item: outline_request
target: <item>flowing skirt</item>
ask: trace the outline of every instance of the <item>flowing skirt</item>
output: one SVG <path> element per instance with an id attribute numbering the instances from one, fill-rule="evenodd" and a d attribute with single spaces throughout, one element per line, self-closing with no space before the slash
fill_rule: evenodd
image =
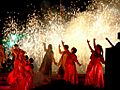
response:
<path id="1" fill-rule="evenodd" d="M 64 80 L 67 82 L 70 82 L 72 84 L 78 84 L 78 73 L 77 73 L 75 65 L 68 64 L 66 67 L 64 76 Z"/>
<path id="2" fill-rule="evenodd" d="M 87 86 L 91 86 L 97 88 L 104 88 L 104 78 L 103 74 L 104 76 L 103 72 L 102 65 L 101 63 L 95 63 L 97 64 L 93 65 L 90 71 L 86 73 L 85 82 L 86 87 Z"/>

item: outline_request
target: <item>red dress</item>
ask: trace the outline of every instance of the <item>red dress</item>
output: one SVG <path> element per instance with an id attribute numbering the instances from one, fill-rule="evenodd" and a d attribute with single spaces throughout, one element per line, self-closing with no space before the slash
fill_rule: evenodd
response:
<path id="1" fill-rule="evenodd" d="M 26 68 L 22 66 L 21 67 L 19 70 L 20 73 L 19 74 L 17 78 L 17 83 L 16 90 L 31 90 L 32 88 L 32 75 L 29 70 L 31 68 L 28 67 Z"/>
<path id="2" fill-rule="evenodd" d="M 31 90 L 33 87 L 33 73 L 32 69 L 30 65 L 26 65 L 25 67 L 26 73 L 25 72 L 26 76 L 26 79 L 25 82 L 26 80 L 25 85 L 25 90 Z"/>
<path id="3" fill-rule="evenodd" d="M 93 54 L 92 52 L 91 59 L 91 60 L 87 68 L 85 80 L 85 85 L 87 86 L 91 86 L 97 88 L 104 88 L 104 79 L 102 66 L 101 61 L 103 58 L 104 57 L 100 56 L 96 57 L 94 52 Z"/>
<path id="4" fill-rule="evenodd" d="M 66 65 L 65 70 L 64 79 L 66 82 L 70 82 L 72 84 L 78 84 L 78 74 L 76 68 L 75 62 L 77 62 L 77 56 L 75 54 L 72 54 L 68 55 L 68 56 L 66 60 Z"/>
<path id="5" fill-rule="evenodd" d="M 12 86 L 16 86 L 17 82 L 16 79 L 17 81 L 17 77 L 19 73 L 19 68 L 18 68 L 20 63 L 19 60 L 15 60 L 14 63 L 14 68 L 8 75 L 7 82 Z"/>
<path id="6" fill-rule="evenodd" d="M 15 90 L 30 90 L 32 87 L 32 81 L 33 83 L 32 79 L 32 75 L 31 71 L 30 73 L 31 69 L 29 65 L 25 67 L 24 64 L 25 63 L 20 63 L 19 60 L 15 60 L 14 65 L 14 69 L 9 73 L 8 78 L 7 80 L 10 85 L 15 87 Z"/>

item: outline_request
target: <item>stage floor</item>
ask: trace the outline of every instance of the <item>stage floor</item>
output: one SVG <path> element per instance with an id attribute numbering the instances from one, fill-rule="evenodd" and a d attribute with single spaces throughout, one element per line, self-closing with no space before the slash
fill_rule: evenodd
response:
<path id="1" fill-rule="evenodd" d="M 84 84 L 85 74 L 79 74 L 79 84 L 77 85 L 72 85 L 68 83 L 67 83 L 63 80 L 59 80 L 56 78 L 56 74 L 53 74 L 51 81 L 51 82 L 46 84 L 46 83 L 40 86 L 34 88 L 31 90 L 97 90 L 95 88 L 89 87 L 85 87 Z M 6 79 L 7 81 L 7 75 L 9 75 L 5 73 L 1 73 L 0 76 L 0 90 L 16 90 L 12 87 L 9 87 L 11 86 L 7 83 Z M 101 90 L 100 88 L 99 90 Z"/>

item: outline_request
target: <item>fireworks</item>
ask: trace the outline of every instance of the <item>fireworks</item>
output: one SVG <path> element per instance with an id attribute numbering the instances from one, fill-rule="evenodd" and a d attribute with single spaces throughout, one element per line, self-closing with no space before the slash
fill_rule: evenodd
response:
<path id="1" fill-rule="evenodd" d="M 68 12 L 63 16 L 67 18 L 63 18 L 57 13 L 59 12 L 52 12 L 52 10 L 50 15 L 46 15 L 45 20 L 46 21 L 42 21 L 39 17 L 39 16 L 34 13 L 30 16 L 28 16 L 28 21 L 27 19 L 26 25 L 20 26 L 12 19 L 8 20 L 5 24 L 4 30 L 4 42 L 10 42 L 8 43 L 4 43 L 7 48 L 8 51 L 10 47 L 16 43 L 20 44 L 20 48 L 24 49 L 29 57 L 33 57 L 35 60 L 36 66 L 35 71 L 36 69 L 37 71 L 41 64 L 43 57 L 45 53 L 43 49 L 43 42 L 46 42 L 47 45 L 52 43 L 53 47 L 54 55 L 57 62 L 59 61 L 61 55 L 59 54 L 58 49 L 58 45 L 61 44 L 61 40 L 62 40 L 67 44 L 70 46 L 70 50 L 73 46 L 78 49 L 76 54 L 77 54 L 79 62 L 83 64 L 82 65 L 81 67 L 76 66 L 79 73 L 85 73 L 86 68 L 89 62 L 89 58 L 91 53 L 88 47 L 87 43 L 87 39 L 91 40 L 90 41 L 91 47 L 93 44 L 93 38 L 96 38 L 96 43 L 98 43 L 102 45 L 104 50 L 104 58 L 105 56 L 105 48 L 109 48 L 110 46 L 108 42 L 105 39 L 107 36 L 115 45 L 117 41 L 117 34 L 120 30 L 120 22 L 119 24 L 120 18 L 120 11 L 117 7 L 116 4 L 112 3 L 113 5 L 111 8 L 111 4 L 107 4 L 102 2 L 99 2 L 99 6 L 97 2 L 97 9 L 94 8 L 86 10 L 85 12 L 79 12 L 75 9 L 71 16 L 69 20 L 69 15 L 72 12 Z M 53 67 L 53 72 L 57 72 L 58 67 L 54 66 Z M 61 49 L 63 50 L 62 46 Z"/>

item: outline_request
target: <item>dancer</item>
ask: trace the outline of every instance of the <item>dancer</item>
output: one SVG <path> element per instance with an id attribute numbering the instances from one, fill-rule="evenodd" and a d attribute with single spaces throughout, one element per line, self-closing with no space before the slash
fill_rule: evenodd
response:
<path id="1" fill-rule="evenodd" d="M 103 51 L 102 46 L 98 44 L 96 45 L 95 41 L 96 39 L 95 38 L 93 39 L 94 43 L 94 51 L 92 48 L 89 43 L 91 41 L 87 40 L 87 42 L 89 47 L 92 53 L 90 57 L 91 60 L 89 64 L 88 65 L 86 73 L 85 81 L 85 85 L 87 86 L 91 86 L 97 88 L 104 88 L 104 79 L 102 65 L 101 63 L 105 64 L 105 62 L 103 56 Z"/>
<path id="2" fill-rule="evenodd" d="M 14 44 L 16 45 L 12 46 L 11 51 L 13 59 L 13 61 L 18 59 L 19 58 L 19 54 L 21 49 L 20 49 L 18 44 Z"/>
<path id="3" fill-rule="evenodd" d="M 19 72 L 16 77 L 16 88 L 15 86 L 16 89 L 14 90 L 31 90 L 33 85 L 32 83 L 33 81 L 33 77 L 31 73 L 31 67 L 29 67 L 25 68 L 22 64 L 20 65 L 19 66 L 18 70 Z"/>
<path id="4" fill-rule="evenodd" d="M 60 46 L 59 44 L 59 53 L 62 54 L 62 55 L 58 63 L 59 68 L 58 71 L 58 76 L 57 74 L 58 78 L 59 79 L 63 79 L 65 70 L 65 65 L 67 56 L 68 56 L 66 51 L 68 50 L 69 46 L 68 45 L 64 45 L 64 51 L 61 51 Z"/>
<path id="5" fill-rule="evenodd" d="M 68 56 L 67 57 L 65 65 L 65 70 L 64 79 L 65 81 L 70 83 L 73 84 L 78 84 L 78 74 L 76 68 L 75 62 L 80 66 L 82 65 L 78 62 L 77 57 L 75 54 L 77 51 L 78 50 L 74 47 L 71 49 L 71 53 L 69 50 L 66 50 Z M 62 40 L 62 44 L 65 50 L 65 46 L 63 41 Z"/>
<path id="6" fill-rule="evenodd" d="M 48 45 L 48 49 L 46 49 L 46 43 L 43 43 L 44 47 L 44 49 L 46 53 L 43 59 L 43 61 L 39 69 L 39 71 L 45 75 L 46 77 L 51 78 L 52 74 L 52 62 L 54 62 L 54 64 L 58 64 L 55 62 L 54 53 L 52 49 L 52 44 L 50 44 Z"/>
<path id="7" fill-rule="evenodd" d="M 14 59 L 15 59 L 14 62 L 14 67 L 12 71 L 8 74 L 8 78 L 7 79 L 8 83 L 12 86 L 16 86 L 17 84 L 17 75 L 18 77 L 20 72 L 19 71 L 19 67 L 22 66 L 24 67 L 26 64 L 25 59 L 24 61 L 25 57 L 25 51 L 21 49 L 20 50 L 17 44 L 15 44 L 14 47 L 13 46 L 11 50 L 14 56 L 15 56 Z"/>

